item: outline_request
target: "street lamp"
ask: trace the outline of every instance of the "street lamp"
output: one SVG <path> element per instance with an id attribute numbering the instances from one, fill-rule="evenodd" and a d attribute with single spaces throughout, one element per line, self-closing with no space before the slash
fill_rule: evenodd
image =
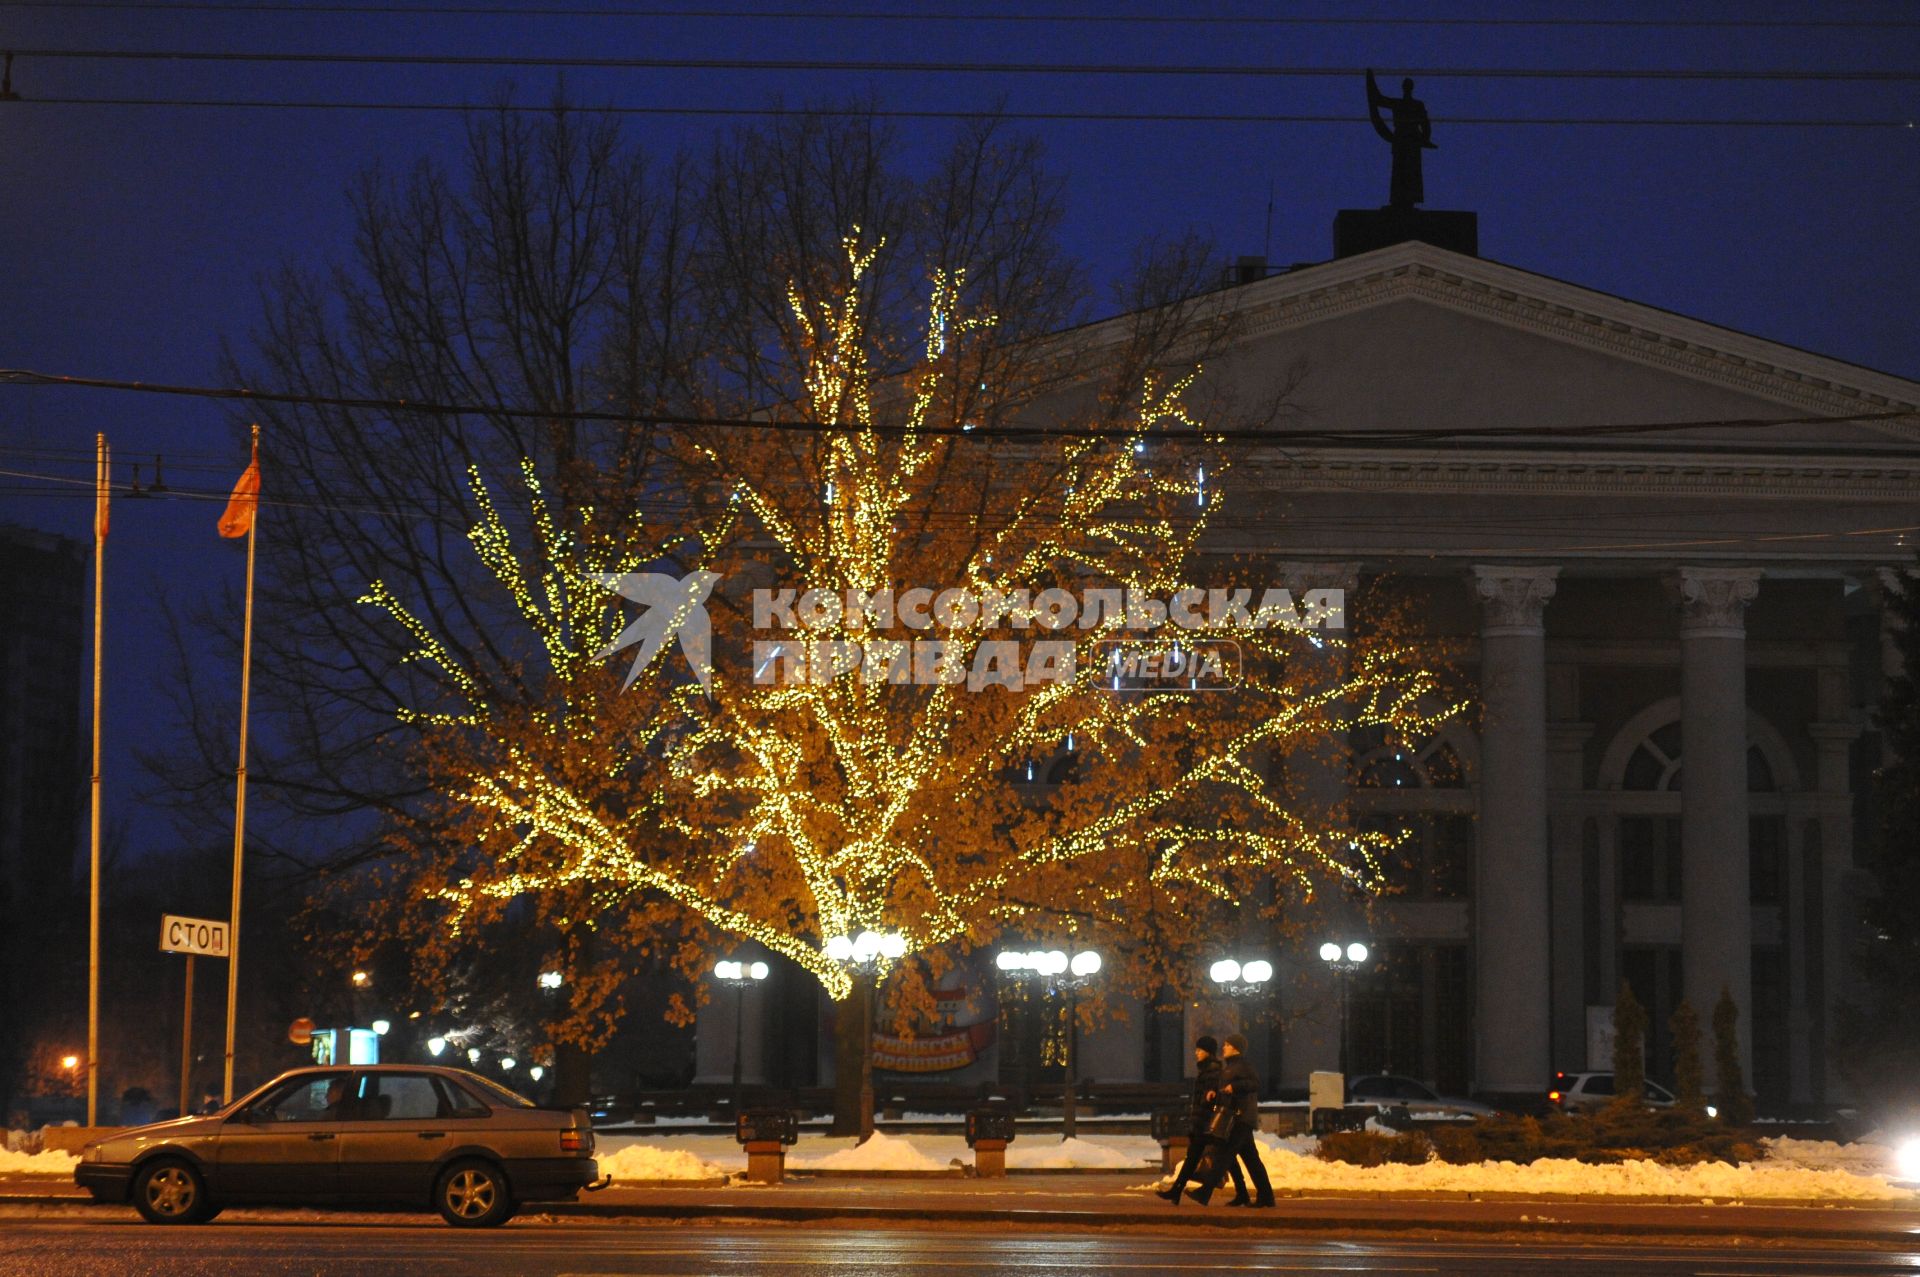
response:
<path id="1" fill-rule="evenodd" d="M 1266 984 L 1273 978 L 1272 964 L 1264 959 L 1254 959 L 1244 963 L 1232 958 L 1224 958 L 1212 964 L 1209 970 L 1209 977 L 1218 988 L 1218 992 L 1232 998 L 1250 998 L 1264 994 Z"/>
<path id="2" fill-rule="evenodd" d="M 906 951 L 905 937 L 899 934 L 868 929 L 851 938 L 843 934 L 828 938 L 824 950 L 828 959 L 854 967 L 860 976 L 862 1029 L 860 1055 L 860 1139 L 863 1143 L 873 1133 L 872 1036 L 872 1007 L 877 981 L 887 965 L 903 957 Z"/>
<path id="3" fill-rule="evenodd" d="M 763 961 L 745 963 L 735 960 L 721 960 L 714 965 L 713 974 L 719 982 L 733 987 L 736 991 L 736 1016 L 732 1068 L 733 1112 L 737 1115 L 740 1110 L 742 1079 L 742 1035 L 744 1016 L 744 1001 L 746 990 L 765 980 L 771 972 L 768 964 Z"/>
<path id="4" fill-rule="evenodd" d="M 71 1072 L 78 1068 L 80 1061 L 80 1057 L 75 1054 L 67 1054 L 60 1059 L 62 1069 Z"/>
<path id="5" fill-rule="evenodd" d="M 372 980 L 370 973 L 364 970 L 355 970 L 350 977 L 351 984 L 357 989 L 364 989 L 370 987 Z"/>
<path id="6" fill-rule="evenodd" d="M 1368 945 L 1355 940 L 1344 945 L 1334 941 L 1327 941 L 1320 946 L 1319 955 L 1331 968 L 1339 973 L 1341 989 L 1340 1069 L 1343 1076 L 1348 1074 L 1350 1049 L 1349 1008 L 1349 981 L 1351 974 L 1367 961 L 1369 954 Z"/>
<path id="7" fill-rule="evenodd" d="M 540 973 L 537 978 L 537 982 L 540 988 L 547 990 L 558 990 L 564 982 L 563 974 L 559 971 L 546 971 Z"/>
<path id="8" fill-rule="evenodd" d="M 499 1062 L 499 1067 L 504 1071 L 511 1071 L 517 1066 L 517 1060 L 511 1056 L 505 1056 Z"/>
<path id="9" fill-rule="evenodd" d="M 425 1044 L 431 1057 L 438 1057 L 444 1052 L 448 1044 L 444 1037 L 435 1036 L 429 1038 Z"/>
<path id="10" fill-rule="evenodd" d="M 391 1031 L 391 1022 L 383 1017 L 372 1021 L 370 1026 L 375 1035 L 384 1037 Z"/>
<path id="11" fill-rule="evenodd" d="M 1067 995 L 1067 1024 L 1064 1043 L 1063 1141 L 1076 1138 L 1077 1103 L 1074 1048 L 1077 1034 L 1077 998 L 1079 990 L 1087 986 L 1103 965 L 1101 954 L 1091 950 L 1081 951 L 1069 958 L 1065 952 L 1057 949 L 1037 952 L 1003 951 L 996 956 L 996 965 L 1002 973 L 1013 979 L 1035 978 L 1045 992 L 1060 991 Z"/>

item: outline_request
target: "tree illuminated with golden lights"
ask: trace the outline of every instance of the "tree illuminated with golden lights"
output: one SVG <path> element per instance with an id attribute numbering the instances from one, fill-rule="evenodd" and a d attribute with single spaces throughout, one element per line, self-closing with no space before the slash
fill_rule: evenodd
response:
<path id="1" fill-rule="evenodd" d="M 530 462 L 509 487 L 475 473 L 472 544 L 524 629 L 525 696 L 491 699 L 438 641 L 428 608 L 376 585 L 367 597 L 406 627 L 447 700 L 402 711 L 426 733 L 428 769 L 462 835 L 457 848 L 406 870 L 404 892 L 429 905 L 449 938 L 515 908 L 537 907 L 565 926 L 626 927 L 692 975 L 719 934 L 755 942 L 809 972 L 835 1001 L 855 993 L 858 978 L 829 943 L 870 928 L 904 937 L 903 968 L 924 973 L 1005 935 L 1097 938 L 1113 952 L 1112 980 L 1146 990 L 1175 981 L 1223 903 L 1301 899 L 1330 883 L 1364 883 L 1389 844 L 1302 798 L 1283 766 L 1349 729 L 1377 725 L 1416 739 L 1454 711 L 1422 651 L 1386 623 L 1326 629 L 1297 582 L 1271 581 L 1272 566 L 1214 552 L 1208 533 L 1232 493 L 1234 450 L 1201 402 L 1204 368 L 1172 358 L 1130 362 L 1108 326 L 1027 346 L 1035 393 L 994 385 L 996 316 L 970 307 L 965 276 L 936 273 L 908 373 L 880 378 L 863 286 L 882 246 L 852 235 L 829 288 L 793 291 L 790 335 L 804 359 L 801 396 L 743 424 L 682 427 L 671 477 L 613 507 L 554 502 Z M 610 652 L 633 617 L 616 584 L 637 571 L 706 583 L 713 670 L 704 688 L 675 642 L 665 642 L 627 686 L 632 649 Z M 1191 663 L 1198 644 L 1228 665 L 1225 691 L 1117 673 L 1113 657 Z M 1199 628 L 1149 623 L 1168 600 L 1203 619 Z M 699 589 L 669 605 L 676 623 L 692 620 Z M 1059 626 L 1063 596 L 1081 606 Z"/>

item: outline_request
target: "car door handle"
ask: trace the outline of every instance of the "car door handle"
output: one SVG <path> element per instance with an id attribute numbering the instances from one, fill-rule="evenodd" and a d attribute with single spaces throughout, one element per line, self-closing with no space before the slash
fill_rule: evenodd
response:
<path id="1" fill-rule="evenodd" d="M 323 1132 L 321 1133 L 311 1133 L 308 1137 L 310 1141 L 325 1141 L 335 1139 L 335 1133 L 329 1132 Z"/>
<path id="2" fill-rule="evenodd" d="M 447 1132 L 437 1131 L 421 1132 L 416 1136 L 420 1139 L 427 1140 L 445 1138 Z"/>

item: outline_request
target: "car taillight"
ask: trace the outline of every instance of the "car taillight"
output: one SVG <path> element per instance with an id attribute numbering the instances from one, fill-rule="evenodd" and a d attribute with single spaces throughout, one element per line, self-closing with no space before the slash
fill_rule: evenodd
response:
<path id="1" fill-rule="evenodd" d="M 585 1155 L 592 1153 L 592 1133 L 576 1129 L 568 1129 L 560 1134 L 560 1146 L 562 1154 Z"/>
<path id="2" fill-rule="evenodd" d="M 1562 1092 L 1556 1090 L 1548 1092 L 1548 1100 L 1552 1103 L 1559 1104 L 1562 1099 Z"/>

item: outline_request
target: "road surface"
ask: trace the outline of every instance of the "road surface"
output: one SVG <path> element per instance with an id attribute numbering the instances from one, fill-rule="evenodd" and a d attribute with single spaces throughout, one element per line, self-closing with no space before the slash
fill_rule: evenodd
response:
<path id="1" fill-rule="evenodd" d="M 452 1277 L 681 1277 L 698 1274 L 786 1277 L 888 1277 L 912 1274 L 964 1277 L 1120 1274 L 1374 1273 L 1547 1274 L 1562 1277 L 1617 1273 L 1643 1277 L 1793 1274 L 1802 1277 L 1920 1272 L 1920 1237 L 1905 1251 L 1842 1249 L 1815 1243 L 1648 1245 L 1567 1242 L 1531 1237 L 1446 1240 L 1274 1237 L 1197 1230 L 1176 1234 L 1129 1231 L 1060 1233 L 1002 1228 L 854 1229 L 781 1225 L 646 1225 L 524 1221 L 488 1233 L 461 1232 L 433 1222 L 375 1224 L 255 1213 L 196 1228 L 159 1228 L 112 1216 L 85 1220 L 0 1218 L 0 1277 L 189 1277 L 231 1273 L 262 1277 L 346 1277 L 419 1273 Z"/>

